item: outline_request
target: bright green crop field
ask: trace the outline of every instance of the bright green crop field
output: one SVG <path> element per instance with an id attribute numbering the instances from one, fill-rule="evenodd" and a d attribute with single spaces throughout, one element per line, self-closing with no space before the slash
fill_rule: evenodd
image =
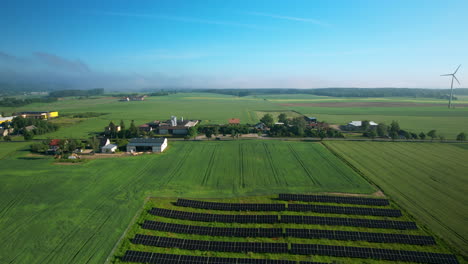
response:
<path id="1" fill-rule="evenodd" d="M 468 228 L 467 224 L 468 216 L 468 149 L 466 144 L 418 143 L 352 142 L 329 142 L 325 144 L 360 171 L 413 216 L 425 224 L 428 228 L 464 253 L 468 247 Z"/>
<path id="2" fill-rule="evenodd" d="M 370 194 L 377 190 L 319 143 L 271 141 L 213 141 L 209 142 L 170 142 L 166 153 L 129 157 L 100 159 L 74 165 L 54 164 L 50 157 L 32 156 L 23 151 L 13 151 L 23 147 L 24 143 L 0 143 L 1 153 L 9 153 L 0 158 L 0 242 L 0 263 L 103 263 L 147 196 L 167 197 L 220 198 L 257 195 L 272 195 L 281 192 L 303 193 L 310 192 L 345 192 Z"/>

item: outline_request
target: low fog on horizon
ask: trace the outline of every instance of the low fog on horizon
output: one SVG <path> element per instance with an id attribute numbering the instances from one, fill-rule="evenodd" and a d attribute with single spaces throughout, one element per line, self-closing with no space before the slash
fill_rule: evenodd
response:
<path id="1" fill-rule="evenodd" d="M 142 1 L 136 4 L 125 1 L 64 3 L 57 1 L 24 4 L 14 1 L 8 1 L 2 5 L 0 27 L 0 83 L 11 85 L 23 85 L 53 88 L 86 89 L 101 87 L 107 90 L 137 90 L 153 88 L 306 88 L 349 87 L 372 88 L 386 87 L 407 88 L 450 88 L 450 78 L 440 76 L 454 71 L 458 65 L 463 64 L 457 76 L 462 85 L 455 84 L 454 88 L 466 87 L 468 79 L 468 36 L 464 33 L 467 21 L 468 2 L 453 0 L 450 5 L 437 1 L 394 1 L 387 3 L 371 1 L 336 1 L 253 1 L 206 1 L 197 3 L 188 1 Z"/>

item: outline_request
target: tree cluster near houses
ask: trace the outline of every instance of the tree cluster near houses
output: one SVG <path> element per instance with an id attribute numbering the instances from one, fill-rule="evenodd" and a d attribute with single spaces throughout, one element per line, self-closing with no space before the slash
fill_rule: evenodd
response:
<path id="1" fill-rule="evenodd" d="M 426 133 L 421 131 L 419 134 L 405 130 L 400 128 L 399 122 L 394 120 L 388 127 L 385 123 L 380 123 L 376 125 L 371 126 L 367 125 L 373 121 L 362 120 L 362 125 L 359 129 L 360 132 L 362 132 L 364 137 L 368 137 L 372 139 L 379 137 L 382 138 L 391 138 L 392 140 L 401 139 L 407 139 L 405 140 L 416 139 L 424 140 L 429 137 L 431 140 L 438 139 L 442 141 L 446 139 L 444 135 L 437 132 L 437 130 L 431 130 Z M 456 136 L 456 141 L 466 141 L 466 133 L 462 132 Z"/>
<path id="2" fill-rule="evenodd" d="M 59 126 L 56 124 L 48 122 L 47 120 L 31 118 L 24 118 L 18 116 L 11 121 L 10 126 L 15 130 L 14 134 L 19 135 L 23 135 L 25 140 L 30 140 L 36 135 L 40 135 L 58 130 Z"/>
<path id="3" fill-rule="evenodd" d="M 135 125 L 134 120 L 131 120 L 130 126 L 127 130 L 126 127 L 125 123 L 122 119 L 119 124 L 120 125 L 117 125 L 112 121 L 104 128 L 104 132 L 102 134 L 107 137 L 113 139 L 123 139 L 127 138 L 138 137 L 140 133 L 138 129 Z"/>

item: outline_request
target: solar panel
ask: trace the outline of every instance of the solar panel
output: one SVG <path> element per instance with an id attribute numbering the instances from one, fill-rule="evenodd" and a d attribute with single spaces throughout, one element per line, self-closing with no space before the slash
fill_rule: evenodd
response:
<path id="1" fill-rule="evenodd" d="M 402 216 L 401 211 L 394 209 L 371 208 L 355 207 L 331 206 L 326 205 L 304 204 L 288 204 L 288 211 L 304 212 L 311 211 L 311 212 L 324 213 L 340 214 L 361 215 L 382 216 L 389 217 L 398 217 Z"/>
<path id="2" fill-rule="evenodd" d="M 426 263 L 438 263 L 457 264 L 458 262 L 457 258 L 453 255 L 449 254 L 445 254 L 425 252 L 400 250 L 355 247 L 341 246 L 335 246 L 311 244 L 291 244 L 291 248 L 290 252 L 293 254 L 310 255 L 322 255 L 339 257 L 368 258 L 395 261 L 408 261 Z"/>
<path id="3" fill-rule="evenodd" d="M 435 241 L 432 237 L 428 236 L 423 236 L 400 234 L 381 233 L 359 232 L 349 231 L 329 230 L 307 229 L 293 229 L 287 228 L 286 231 L 285 236 L 291 237 L 308 238 L 320 238 L 334 240 L 369 241 L 367 242 L 384 243 L 397 243 L 402 244 L 425 245 L 435 245 Z"/>
<path id="4" fill-rule="evenodd" d="M 150 214 L 162 217 L 178 219 L 195 221 L 210 222 L 238 223 L 278 223 L 278 215 L 235 215 L 213 214 L 196 213 L 179 211 L 157 208 L 152 208 L 149 212 Z"/>
<path id="5" fill-rule="evenodd" d="M 130 241 L 134 244 L 139 244 L 158 247 L 173 248 L 177 248 L 191 250 L 211 251 L 228 252 L 247 252 L 270 253 L 284 253 L 288 252 L 288 243 L 272 243 L 250 242 L 230 242 L 218 241 L 196 240 L 172 238 L 148 235 L 136 234 L 134 238 Z"/>
<path id="6" fill-rule="evenodd" d="M 416 223 L 412 222 L 401 221 L 383 220 L 363 219 L 353 218 L 331 217 L 313 216 L 291 215 L 281 215 L 280 223 L 285 223 L 306 224 L 325 225 L 329 225 L 350 226 L 372 228 L 397 229 L 417 229 Z"/>
<path id="7" fill-rule="evenodd" d="M 223 203 L 211 202 L 199 201 L 183 199 L 178 199 L 175 205 L 179 206 L 195 208 L 211 210 L 235 211 L 282 211 L 286 210 L 285 204 L 278 203 L 274 204 L 253 204 L 231 203 Z"/>
<path id="8" fill-rule="evenodd" d="M 370 198 L 356 197 L 349 197 L 322 195 L 312 195 L 290 194 L 279 194 L 279 200 L 292 201 L 317 202 L 330 203 L 355 204 L 365 205 L 382 206 L 386 206 L 390 204 L 387 199 Z"/>

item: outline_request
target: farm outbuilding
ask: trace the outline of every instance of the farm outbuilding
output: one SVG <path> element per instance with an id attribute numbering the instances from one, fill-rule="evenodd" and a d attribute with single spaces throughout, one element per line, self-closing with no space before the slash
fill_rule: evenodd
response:
<path id="1" fill-rule="evenodd" d="M 108 144 L 106 145 L 101 148 L 102 153 L 115 153 L 115 150 L 116 152 L 118 146 L 114 144 Z"/>
<path id="2" fill-rule="evenodd" d="M 162 152 L 166 149 L 167 145 L 167 138 L 135 138 L 130 140 L 130 143 L 127 144 L 127 152 L 143 152 L 148 151 L 156 153 L 158 153 Z"/>

